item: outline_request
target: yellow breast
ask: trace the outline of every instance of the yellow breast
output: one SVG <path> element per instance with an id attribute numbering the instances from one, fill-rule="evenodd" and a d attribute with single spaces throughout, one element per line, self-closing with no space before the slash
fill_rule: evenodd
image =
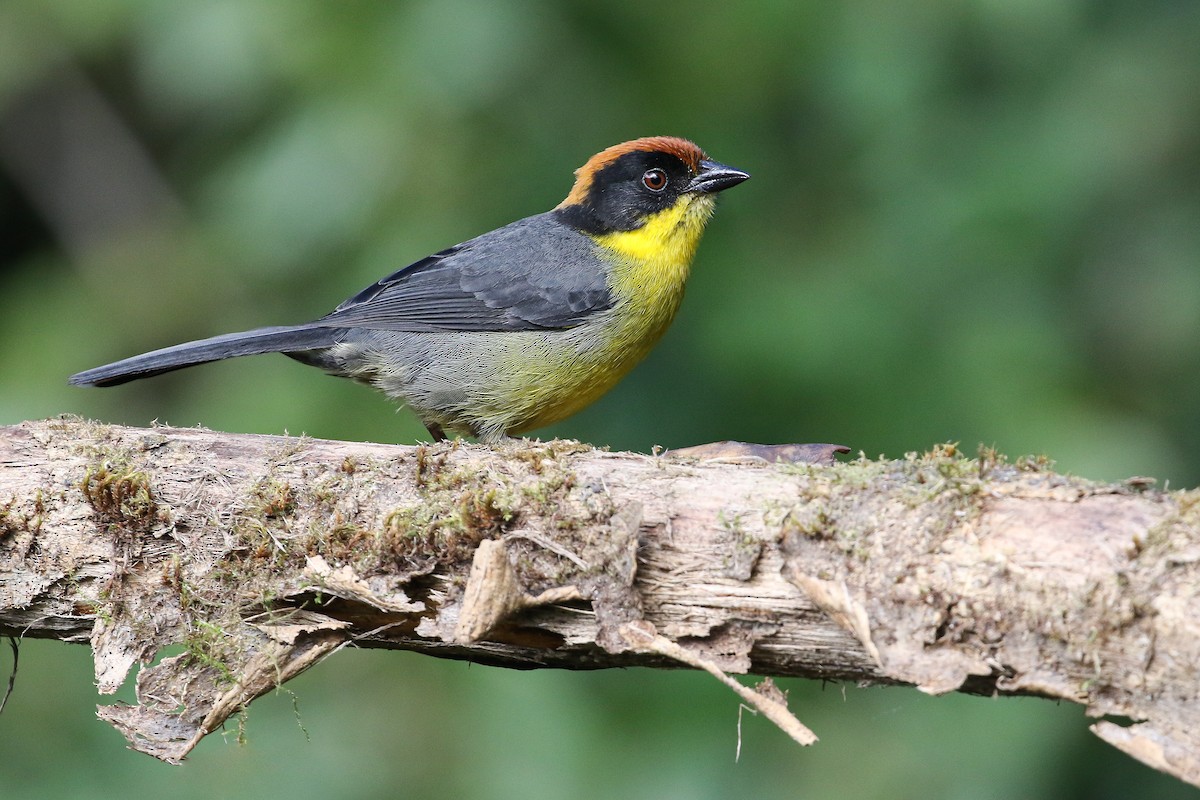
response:
<path id="1" fill-rule="evenodd" d="M 633 231 L 610 233 L 592 237 L 611 269 L 609 283 L 615 305 L 575 328 L 558 331 L 528 331 L 494 334 L 494 345 L 506 354 L 497 361 L 499 368 L 472 399 L 471 426 L 478 431 L 494 431 L 515 434 L 544 426 L 574 414 L 601 396 L 643 359 L 669 326 L 680 304 L 696 247 L 714 205 L 711 195 L 686 195 L 674 205 L 650 217 L 646 224 Z M 454 428 L 458 422 L 448 418 L 446 426 Z"/>
<path id="2" fill-rule="evenodd" d="M 610 285 L 615 301 L 614 307 L 596 321 L 556 335 L 559 344 L 544 355 L 547 368 L 540 381 L 528 383 L 523 393 L 524 419 L 514 427 L 518 431 L 540 427 L 569 416 L 597 399 L 641 361 L 668 328 L 680 304 L 696 247 L 714 205 L 711 195 L 684 195 L 676 205 L 649 218 L 645 225 L 633 231 L 612 233 L 593 237 L 612 266 Z"/>
<path id="3" fill-rule="evenodd" d="M 618 301 L 629 301 L 635 309 L 657 315 L 659 305 L 672 307 L 672 315 L 682 293 L 701 234 L 714 209 L 713 196 L 686 194 L 675 205 L 648 218 L 644 225 L 632 231 L 615 232 L 594 237 L 595 241 L 611 255 L 614 265 L 610 286 Z"/>

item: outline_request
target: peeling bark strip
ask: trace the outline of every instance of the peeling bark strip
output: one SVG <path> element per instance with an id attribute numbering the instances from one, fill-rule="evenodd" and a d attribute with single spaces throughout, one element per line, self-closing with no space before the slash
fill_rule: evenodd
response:
<path id="1" fill-rule="evenodd" d="M 710 671 L 915 684 L 931 694 L 958 690 L 1040 695 L 1085 704 L 1092 715 L 1132 718 L 1130 727 L 1103 720 L 1092 727 L 1100 737 L 1156 768 L 1200 786 L 1200 492 L 1157 492 L 1138 481 L 1109 486 L 1058 475 L 1036 461 L 1008 465 L 992 454 L 967 460 L 948 448 L 900 460 L 818 467 L 602 453 L 571 442 L 521 443 L 495 450 L 473 445 L 387 446 L 160 428 L 139 430 L 61 419 L 0 428 L 0 633 L 91 642 L 100 692 L 113 693 L 137 664 L 138 706 L 102 705 L 100 714 L 124 732 L 133 747 L 173 763 L 250 701 L 347 644 L 405 649 L 511 667 L 692 666 Z M 770 685 L 742 692 L 802 742 L 815 738 L 788 713 Z M 146 667 L 169 645 L 183 652 Z"/>

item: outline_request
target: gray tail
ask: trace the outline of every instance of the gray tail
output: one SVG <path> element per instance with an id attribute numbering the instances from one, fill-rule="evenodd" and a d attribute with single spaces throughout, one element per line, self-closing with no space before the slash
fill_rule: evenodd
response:
<path id="1" fill-rule="evenodd" d="M 331 346 L 336 343 L 341 329 L 302 325 L 264 328 L 238 333 L 228 334 L 181 344 L 153 351 L 78 373 L 69 378 L 69 384 L 83 386 L 112 386 L 190 366 L 234 357 L 276 352 L 300 351 Z"/>

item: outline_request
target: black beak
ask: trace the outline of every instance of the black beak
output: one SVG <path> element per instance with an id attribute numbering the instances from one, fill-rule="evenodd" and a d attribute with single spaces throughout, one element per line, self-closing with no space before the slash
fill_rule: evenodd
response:
<path id="1" fill-rule="evenodd" d="M 687 184 L 686 191 L 701 193 L 715 193 L 739 184 L 750 177 L 749 173 L 714 161 L 706 160 L 700 162 L 700 172 Z"/>

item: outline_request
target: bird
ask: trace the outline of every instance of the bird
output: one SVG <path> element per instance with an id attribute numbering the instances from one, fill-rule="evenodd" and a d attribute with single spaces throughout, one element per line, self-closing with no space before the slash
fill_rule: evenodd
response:
<path id="1" fill-rule="evenodd" d="M 317 320 L 303 324 L 257 328 L 166 347 L 71 375 L 70 385 L 112 386 L 186 367 L 234 357 L 277 352 L 330 373 L 376 387 L 414 411 L 435 441 L 445 440 L 449 431 L 492 445 L 568 417 L 602 396 L 649 352 L 676 316 L 701 234 L 714 211 L 716 194 L 749 179 L 749 173 L 713 160 L 692 141 L 672 136 L 653 136 L 626 141 L 595 154 L 577 172 L 568 196 L 552 210 L 521 219 L 416 261 L 369 286 Z"/>

